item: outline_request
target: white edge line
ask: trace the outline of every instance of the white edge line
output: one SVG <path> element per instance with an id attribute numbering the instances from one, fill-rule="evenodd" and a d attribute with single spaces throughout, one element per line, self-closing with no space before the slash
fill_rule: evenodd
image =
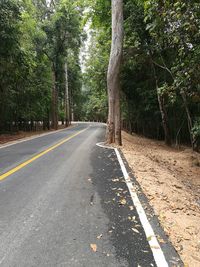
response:
<path id="1" fill-rule="evenodd" d="M 166 260 L 163 252 L 161 248 L 153 230 L 149 222 L 145 212 L 134 188 L 127 171 L 123 161 L 119 152 L 117 148 L 110 147 L 108 146 L 103 142 L 95 144 L 100 147 L 110 149 L 114 149 L 122 171 L 126 184 L 128 188 L 134 205 L 138 214 L 146 236 L 154 257 L 157 267 L 169 267 L 169 266 Z"/>
<path id="2" fill-rule="evenodd" d="M 131 181 L 129 176 L 122 159 L 120 154 L 117 148 L 114 148 L 116 154 L 122 171 L 128 188 L 133 202 L 138 214 L 146 236 L 151 249 L 156 263 L 158 267 L 167 267 L 169 266 L 166 260 L 163 252 L 161 248 L 153 230 L 148 220 L 144 210 Z"/>
<path id="3" fill-rule="evenodd" d="M 98 146 L 102 148 L 113 149 L 115 148 L 107 146 L 106 146 L 104 142 L 100 142 L 96 144 Z"/>
<path id="4" fill-rule="evenodd" d="M 16 144 L 21 143 L 35 139 L 45 136 L 49 135 L 63 131 L 67 129 L 71 129 L 76 127 L 75 125 L 74 127 L 61 129 L 60 130 L 56 130 L 46 133 L 38 134 L 31 137 L 26 137 L 21 139 L 15 140 L 17 141 L 12 141 L 7 144 L 3 145 L 5 144 L 0 145 L 0 149 L 2 149 Z"/>

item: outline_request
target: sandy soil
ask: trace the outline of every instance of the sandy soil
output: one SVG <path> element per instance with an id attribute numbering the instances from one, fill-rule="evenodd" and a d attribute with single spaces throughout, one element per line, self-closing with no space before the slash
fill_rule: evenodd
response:
<path id="1" fill-rule="evenodd" d="M 164 229 L 169 238 L 181 257 L 185 265 L 191 267 L 200 267 L 200 154 L 192 152 L 190 148 L 183 148 L 179 150 L 165 146 L 163 142 L 155 141 L 134 135 L 129 135 L 123 131 L 123 145 L 122 150 L 137 179 L 159 218 Z"/>

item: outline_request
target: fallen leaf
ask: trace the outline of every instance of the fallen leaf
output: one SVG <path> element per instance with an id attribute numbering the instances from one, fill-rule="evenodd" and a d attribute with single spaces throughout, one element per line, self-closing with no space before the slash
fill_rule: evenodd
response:
<path id="1" fill-rule="evenodd" d="M 132 221 L 136 221 L 136 217 L 134 216 L 132 216 Z"/>
<path id="2" fill-rule="evenodd" d="M 132 216 L 129 216 L 128 219 L 133 222 L 136 222 L 136 217 L 134 216 L 130 217 Z M 140 226 L 139 224 L 138 226 Z M 135 226 L 136 226 L 136 225 L 135 224 Z"/>
<path id="3" fill-rule="evenodd" d="M 159 241 L 160 243 L 165 244 L 165 243 L 164 239 L 160 238 Z"/>
<path id="4" fill-rule="evenodd" d="M 118 188 L 119 191 L 123 191 L 123 189 L 122 188 Z"/>
<path id="5" fill-rule="evenodd" d="M 101 235 L 97 236 L 97 239 L 99 239 L 104 235 L 100 234 Z"/>
<path id="6" fill-rule="evenodd" d="M 97 245 L 95 244 L 90 244 L 91 249 L 95 252 L 97 251 Z"/>
<path id="7" fill-rule="evenodd" d="M 139 234 L 139 231 L 135 228 L 131 228 L 132 230 L 133 231 Z"/>
<path id="8" fill-rule="evenodd" d="M 151 241 L 152 237 L 153 236 L 149 236 L 148 238 L 147 236 L 147 241 Z"/>
<path id="9" fill-rule="evenodd" d="M 124 199 L 122 199 L 119 201 L 121 205 L 125 205 L 126 204 L 126 200 Z"/>

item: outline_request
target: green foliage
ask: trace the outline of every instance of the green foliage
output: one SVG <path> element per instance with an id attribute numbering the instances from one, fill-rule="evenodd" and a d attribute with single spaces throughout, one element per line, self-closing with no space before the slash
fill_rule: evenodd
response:
<path id="1" fill-rule="evenodd" d="M 172 111 L 178 103 L 181 114 L 184 107 L 185 109 L 185 116 L 187 113 L 187 117 L 189 128 L 189 136 L 192 136 L 192 125 L 195 120 L 195 116 L 199 111 L 199 85 L 200 81 L 199 74 L 200 30 L 199 26 L 200 24 L 200 5 L 198 1 L 177 1 L 173 2 L 169 1 L 162 3 L 156 0 L 149 0 L 144 2 L 145 17 L 146 29 L 149 33 L 151 40 L 151 45 L 160 58 L 157 66 L 163 68 L 172 78 L 165 83 L 164 87 L 160 87 L 164 91 L 168 98 L 168 102 L 173 104 Z M 172 51 L 173 58 L 169 59 L 167 51 Z M 183 105 L 180 105 L 180 101 L 179 98 L 183 98 Z"/>
<path id="2" fill-rule="evenodd" d="M 89 48 L 90 54 L 87 60 L 86 69 L 84 75 L 84 92 L 86 97 L 86 101 L 83 112 L 86 119 L 87 120 L 106 121 L 107 117 L 108 105 L 107 101 L 106 76 L 109 57 L 110 41 L 109 34 L 104 30 L 93 32 L 91 44 Z"/>
<path id="3" fill-rule="evenodd" d="M 68 57 L 68 50 L 71 49 L 70 69 L 70 75 L 69 79 L 71 91 L 80 91 L 81 84 L 80 79 L 80 70 L 77 56 L 79 52 L 81 34 L 80 30 L 81 18 L 81 9 L 76 8 L 78 1 L 71 1 L 67 0 L 57 1 L 50 1 L 48 5 L 46 1 L 32 0 L 2 0 L 0 3 L 0 38 L 1 42 L 0 51 L 0 131 L 17 130 L 23 125 L 24 130 L 32 128 L 32 121 L 48 121 L 49 125 L 51 108 L 53 80 L 52 79 L 52 65 L 56 73 L 56 85 L 59 97 L 60 118 L 63 118 L 63 102 L 65 86 L 64 81 L 64 63 Z"/>
<path id="4" fill-rule="evenodd" d="M 200 109 L 200 78 L 199 73 L 200 39 L 200 4 L 196 1 L 187 1 L 129 0 L 124 0 L 124 27 L 125 31 L 123 67 L 121 72 L 122 92 L 122 119 L 124 127 L 131 132 L 135 132 L 141 134 L 154 138 L 162 139 L 164 136 L 160 106 L 158 100 L 159 97 L 169 125 L 172 140 L 180 142 L 190 142 L 191 135 L 196 128 L 195 119 Z M 96 108 L 96 101 L 100 107 L 99 96 L 103 104 L 104 97 L 98 93 L 106 89 L 106 75 L 110 45 L 110 23 L 111 19 L 110 12 L 110 2 L 98 0 L 94 1 L 87 1 L 90 7 L 89 13 L 94 33 L 93 41 L 94 47 L 89 49 L 90 55 L 87 61 L 88 66 L 85 76 L 85 85 L 88 90 L 89 87 L 88 101 L 91 100 L 92 105 Z M 192 130 L 188 125 L 189 115 L 193 126 Z M 93 109 L 88 104 L 85 111 Z"/>
<path id="5" fill-rule="evenodd" d="M 56 0 L 47 2 L 36 0 L 1 0 L 0 6 L 0 131 L 10 130 L 26 123 L 28 129 L 31 121 L 50 121 L 52 94 L 52 89 L 55 85 L 58 98 L 58 109 L 59 119 L 64 120 L 65 74 L 64 66 L 66 61 L 68 66 L 68 81 L 71 106 L 75 113 L 75 119 L 106 121 L 108 111 L 106 78 L 111 42 L 111 0 L 105 0 Z M 200 66 L 199 62 L 200 54 L 200 3 L 194 0 L 190 1 L 182 0 L 170 1 L 148 0 L 124 0 L 124 26 L 125 32 L 123 65 L 121 71 L 121 90 L 122 120 L 124 127 L 129 131 L 160 139 L 164 138 L 163 123 L 161 113 L 165 113 L 172 140 L 184 143 L 190 142 L 198 148 L 199 144 L 200 82 Z M 81 74 L 79 55 L 81 40 L 85 40 L 85 34 L 83 30 L 86 20 L 90 24 L 91 42 L 88 55 L 85 61 L 85 72 Z M 55 84 L 53 78 L 52 71 L 55 75 Z M 82 90 L 82 80 L 84 85 Z"/>

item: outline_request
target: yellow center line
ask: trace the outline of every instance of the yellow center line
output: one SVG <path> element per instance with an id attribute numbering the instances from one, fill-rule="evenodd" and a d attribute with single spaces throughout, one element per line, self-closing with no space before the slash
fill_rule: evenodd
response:
<path id="1" fill-rule="evenodd" d="M 47 149 L 33 157 L 26 161 L 21 164 L 20 164 L 7 172 L 1 175 L 0 176 L 0 181 L 4 180 L 4 179 L 21 169 L 34 161 L 39 158 L 56 148 L 60 146 L 71 139 L 88 129 L 88 127 L 80 131 L 73 135 L 72 135 L 58 143 L 52 146 L 51 146 Z"/>

